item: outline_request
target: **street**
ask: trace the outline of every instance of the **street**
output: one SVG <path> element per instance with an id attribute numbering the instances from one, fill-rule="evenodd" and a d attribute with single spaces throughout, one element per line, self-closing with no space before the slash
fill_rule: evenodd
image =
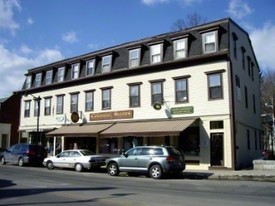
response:
<path id="1" fill-rule="evenodd" d="M 105 171 L 93 172 L 88 171 L 80 173 L 70 170 L 48 170 L 42 167 L 20 167 L 12 165 L 0 166 L 0 205 L 4 206 L 45 205 L 76 205 L 80 206 L 87 205 L 107 206 L 144 205 L 150 206 L 159 205 L 165 205 L 169 206 L 174 205 L 193 205 L 191 206 L 221 205 L 225 206 L 230 205 L 247 205 L 251 206 L 256 205 L 274 205 L 275 197 L 275 184 L 264 182 L 224 181 L 184 178 L 167 178 L 159 180 L 155 180 L 144 176 L 132 177 L 125 176 L 111 177 Z"/>

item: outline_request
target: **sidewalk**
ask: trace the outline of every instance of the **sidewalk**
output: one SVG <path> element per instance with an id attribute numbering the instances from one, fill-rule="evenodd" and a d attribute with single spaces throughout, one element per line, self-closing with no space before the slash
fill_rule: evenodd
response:
<path id="1" fill-rule="evenodd" d="M 235 171 L 231 170 L 226 170 L 218 169 L 216 170 L 203 171 L 199 170 L 184 170 L 183 174 L 184 178 L 193 179 L 198 179 L 219 180 L 234 180 L 253 181 L 274 182 L 275 182 L 275 170 L 256 170 L 254 169 L 240 170 Z"/>

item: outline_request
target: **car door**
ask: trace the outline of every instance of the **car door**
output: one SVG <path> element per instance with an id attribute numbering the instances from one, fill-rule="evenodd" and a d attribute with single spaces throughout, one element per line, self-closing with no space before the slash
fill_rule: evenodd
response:
<path id="1" fill-rule="evenodd" d="M 10 157 L 11 161 L 9 161 L 15 164 L 19 163 L 18 162 L 19 156 L 21 155 L 20 150 L 21 152 L 21 144 L 16 144 L 14 148 L 10 154 L 11 155 Z"/>
<path id="2" fill-rule="evenodd" d="M 66 163 L 65 161 L 66 167 L 70 168 L 74 168 L 76 162 L 79 162 L 79 160 L 81 156 L 78 151 L 70 151 L 69 154 L 68 158 L 66 158 Z"/>
<path id="3" fill-rule="evenodd" d="M 147 170 L 148 165 L 149 165 L 151 161 L 152 163 L 153 156 L 154 156 L 156 151 L 155 150 L 157 149 L 153 148 L 144 148 L 139 156 L 138 161 L 138 166 L 140 170 Z M 161 148 L 160 150 L 162 150 Z"/>
<path id="4" fill-rule="evenodd" d="M 12 146 L 6 150 L 4 154 L 5 160 L 7 162 L 12 162 L 12 153 L 16 145 L 14 145 Z"/>
<path id="5" fill-rule="evenodd" d="M 69 152 L 67 151 L 63 151 L 65 152 L 62 152 L 56 156 L 56 158 L 54 162 L 55 167 L 67 168 L 68 166 L 67 160 L 69 156 Z"/>
<path id="6" fill-rule="evenodd" d="M 130 150 L 126 153 L 124 158 L 122 159 L 121 160 L 121 169 L 133 170 L 137 169 L 138 157 L 138 156 L 142 149 L 140 148 L 134 148 Z"/>

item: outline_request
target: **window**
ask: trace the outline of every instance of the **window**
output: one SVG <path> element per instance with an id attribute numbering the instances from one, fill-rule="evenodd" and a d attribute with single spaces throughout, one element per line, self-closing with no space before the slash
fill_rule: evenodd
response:
<path id="1" fill-rule="evenodd" d="M 210 121 L 210 129 L 223 129 L 224 127 L 223 121 Z"/>
<path id="2" fill-rule="evenodd" d="M 241 47 L 242 51 L 242 67 L 244 71 L 245 69 L 245 53 L 246 51 L 244 47 Z"/>
<path id="3" fill-rule="evenodd" d="M 254 130 L 254 136 L 255 140 L 254 138 L 255 150 L 259 149 L 258 148 L 258 144 L 257 137 L 257 132 L 258 131 Z"/>
<path id="4" fill-rule="evenodd" d="M 63 110 L 64 100 L 64 95 L 60 95 L 56 97 L 56 102 L 57 100 L 56 105 L 56 114 L 63 114 Z"/>
<path id="5" fill-rule="evenodd" d="M 187 39 L 180 39 L 178 40 L 177 40 L 173 42 L 174 46 L 174 59 L 177 59 L 186 57 L 187 49 Z"/>
<path id="6" fill-rule="evenodd" d="M 53 71 L 51 70 L 50 70 L 46 72 L 46 85 L 48 85 L 52 83 L 52 75 Z"/>
<path id="7" fill-rule="evenodd" d="M 223 97 L 222 88 L 222 78 L 221 73 L 216 73 L 214 74 L 210 74 L 208 75 L 208 79 L 209 99 L 216 99 L 221 98 Z"/>
<path id="8" fill-rule="evenodd" d="M 175 82 L 175 91 L 176 103 L 181 103 L 186 102 L 188 101 L 187 86 L 187 78 L 179 78 L 181 79 L 176 79 Z"/>
<path id="9" fill-rule="evenodd" d="M 39 73 L 37 75 L 36 73 L 35 80 L 35 87 L 39 87 L 41 84 L 41 79 L 42 75 L 43 74 Z"/>
<path id="10" fill-rule="evenodd" d="M 88 91 L 90 92 L 86 92 L 85 95 L 85 110 L 88 111 L 93 111 L 94 109 L 94 91 Z"/>
<path id="11" fill-rule="evenodd" d="M 34 102 L 34 116 L 37 116 L 35 117 L 40 116 L 40 110 L 39 112 L 40 108 L 40 99 L 38 100 L 39 99 L 35 99 Z"/>
<path id="12" fill-rule="evenodd" d="M 51 98 L 45 98 L 44 111 L 44 115 L 51 115 Z"/>
<path id="13" fill-rule="evenodd" d="M 71 94 L 71 111 L 70 109 L 71 113 L 74 112 L 78 112 L 78 94 Z"/>
<path id="14" fill-rule="evenodd" d="M 245 107 L 248 108 L 248 91 L 246 85 L 245 88 Z"/>
<path id="15" fill-rule="evenodd" d="M 238 38 L 235 32 L 232 33 L 233 41 L 233 50 L 234 58 L 237 59 L 237 42 Z"/>
<path id="16" fill-rule="evenodd" d="M 140 48 L 135 49 L 131 50 L 129 52 L 129 66 L 130 68 L 135 67 L 140 65 Z"/>
<path id="17" fill-rule="evenodd" d="M 75 64 L 73 64 L 72 67 L 71 79 L 75 79 L 79 78 L 79 63 Z"/>
<path id="18" fill-rule="evenodd" d="M 95 74 L 95 60 L 93 59 L 86 62 L 86 76 L 93 75 Z"/>
<path id="19" fill-rule="evenodd" d="M 253 96 L 253 112 L 256 113 L 256 99 L 254 93 Z"/>
<path id="20" fill-rule="evenodd" d="M 202 34 L 203 40 L 203 53 L 205 53 L 216 52 L 217 50 L 217 31 L 213 31 L 211 32 Z"/>
<path id="21" fill-rule="evenodd" d="M 112 55 L 107 55 L 109 56 L 104 56 L 102 59 L 102 73 L 110 72 L 111 70 Z"/>
<path id="22" fill-rule="evenodd" d="M 58 82 L 63 82 L 64 81 L 65 67 L 62 67 L 58 68 Z"/>
<path id="23" fill-rule="evenodd" d="M 250 132 L 247 128 L 247 148 L 249 151 L 251 147 L 250 142 Z"/>
<path id="24" fill-rule="evenodd" d="M 104 88 L 106 89 L 102 89 L 102 108 L 103 110 L 107 109 L 111 109 L 111 88 Z"/>
<path id="25" fill-rule="evenodd" d="M 157 63 L 162 61 L 162 44 L 156 44 L 158 45 L 154 45 L 150 46 L 150 51 L 151 53 L 150 52 L 151 58 L 151 62 L 152 64 Z"/>
<path id="26" fill-rule="evenodd" d="M 236 84 L 237 90 L 237 99 L 241 101 L 241 91 L 240 80 L 239 76 L 235 75 Z"/>
<path id="27" fill-rule="evenodd" d="M 152 82 L 151 85 L 151 92 L 152 96 L 151 97 L 152 105 L 156 103 L 163 103 L 163 82 Z"/>
<path id="28" fill-rule="evenodd" d="M 255 63 L 251 62 L 251 71 L 252 81 L 254 81 L 254 64 Z"/>
<path id="29" fill-rule="evenodd" d="M 129 95 L 130 93 L 129 97 L 130 107 L 139 107 L 140 105 L 140 85 L 138 84 L 136 85 L 130 85 L 129 88 Z"/>
<path id="30" fill-rule="evenodd" d="M 24 112 L 24 117 L 30 117 L 30 105 L 31 101 L 25 101 Z"/>
<path id="31" fill-rule="evenodd" d="M 26 89 L 31 88 L 31 76 L 27 76 L 26 79 Z"/>
<path id="32" fill-rule="evenodd" d="M 248 73 L 249 78 L 250 77 L 251 67 L 251 58 L 249 57 L 247 57 L 247 61 Z"/>

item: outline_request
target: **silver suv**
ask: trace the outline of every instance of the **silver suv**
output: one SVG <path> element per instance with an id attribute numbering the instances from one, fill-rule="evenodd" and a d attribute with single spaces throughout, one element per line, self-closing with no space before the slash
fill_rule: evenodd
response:
<path id="1" fill-rule="evenodd" d="M 149 173 L 150 176 L 155 179 L 160 179 L 164 173 L 171 173 L 180 174 L 185 168 L 185 164 L 184 157 L 181 151 L 171 146 L 140 146 L 132 148 L 125 153 L 118 157 L 106 159 L 106 163 L 108 172 L 111 176 L 117 176 L 120 172 L 137 173 Z"/>

